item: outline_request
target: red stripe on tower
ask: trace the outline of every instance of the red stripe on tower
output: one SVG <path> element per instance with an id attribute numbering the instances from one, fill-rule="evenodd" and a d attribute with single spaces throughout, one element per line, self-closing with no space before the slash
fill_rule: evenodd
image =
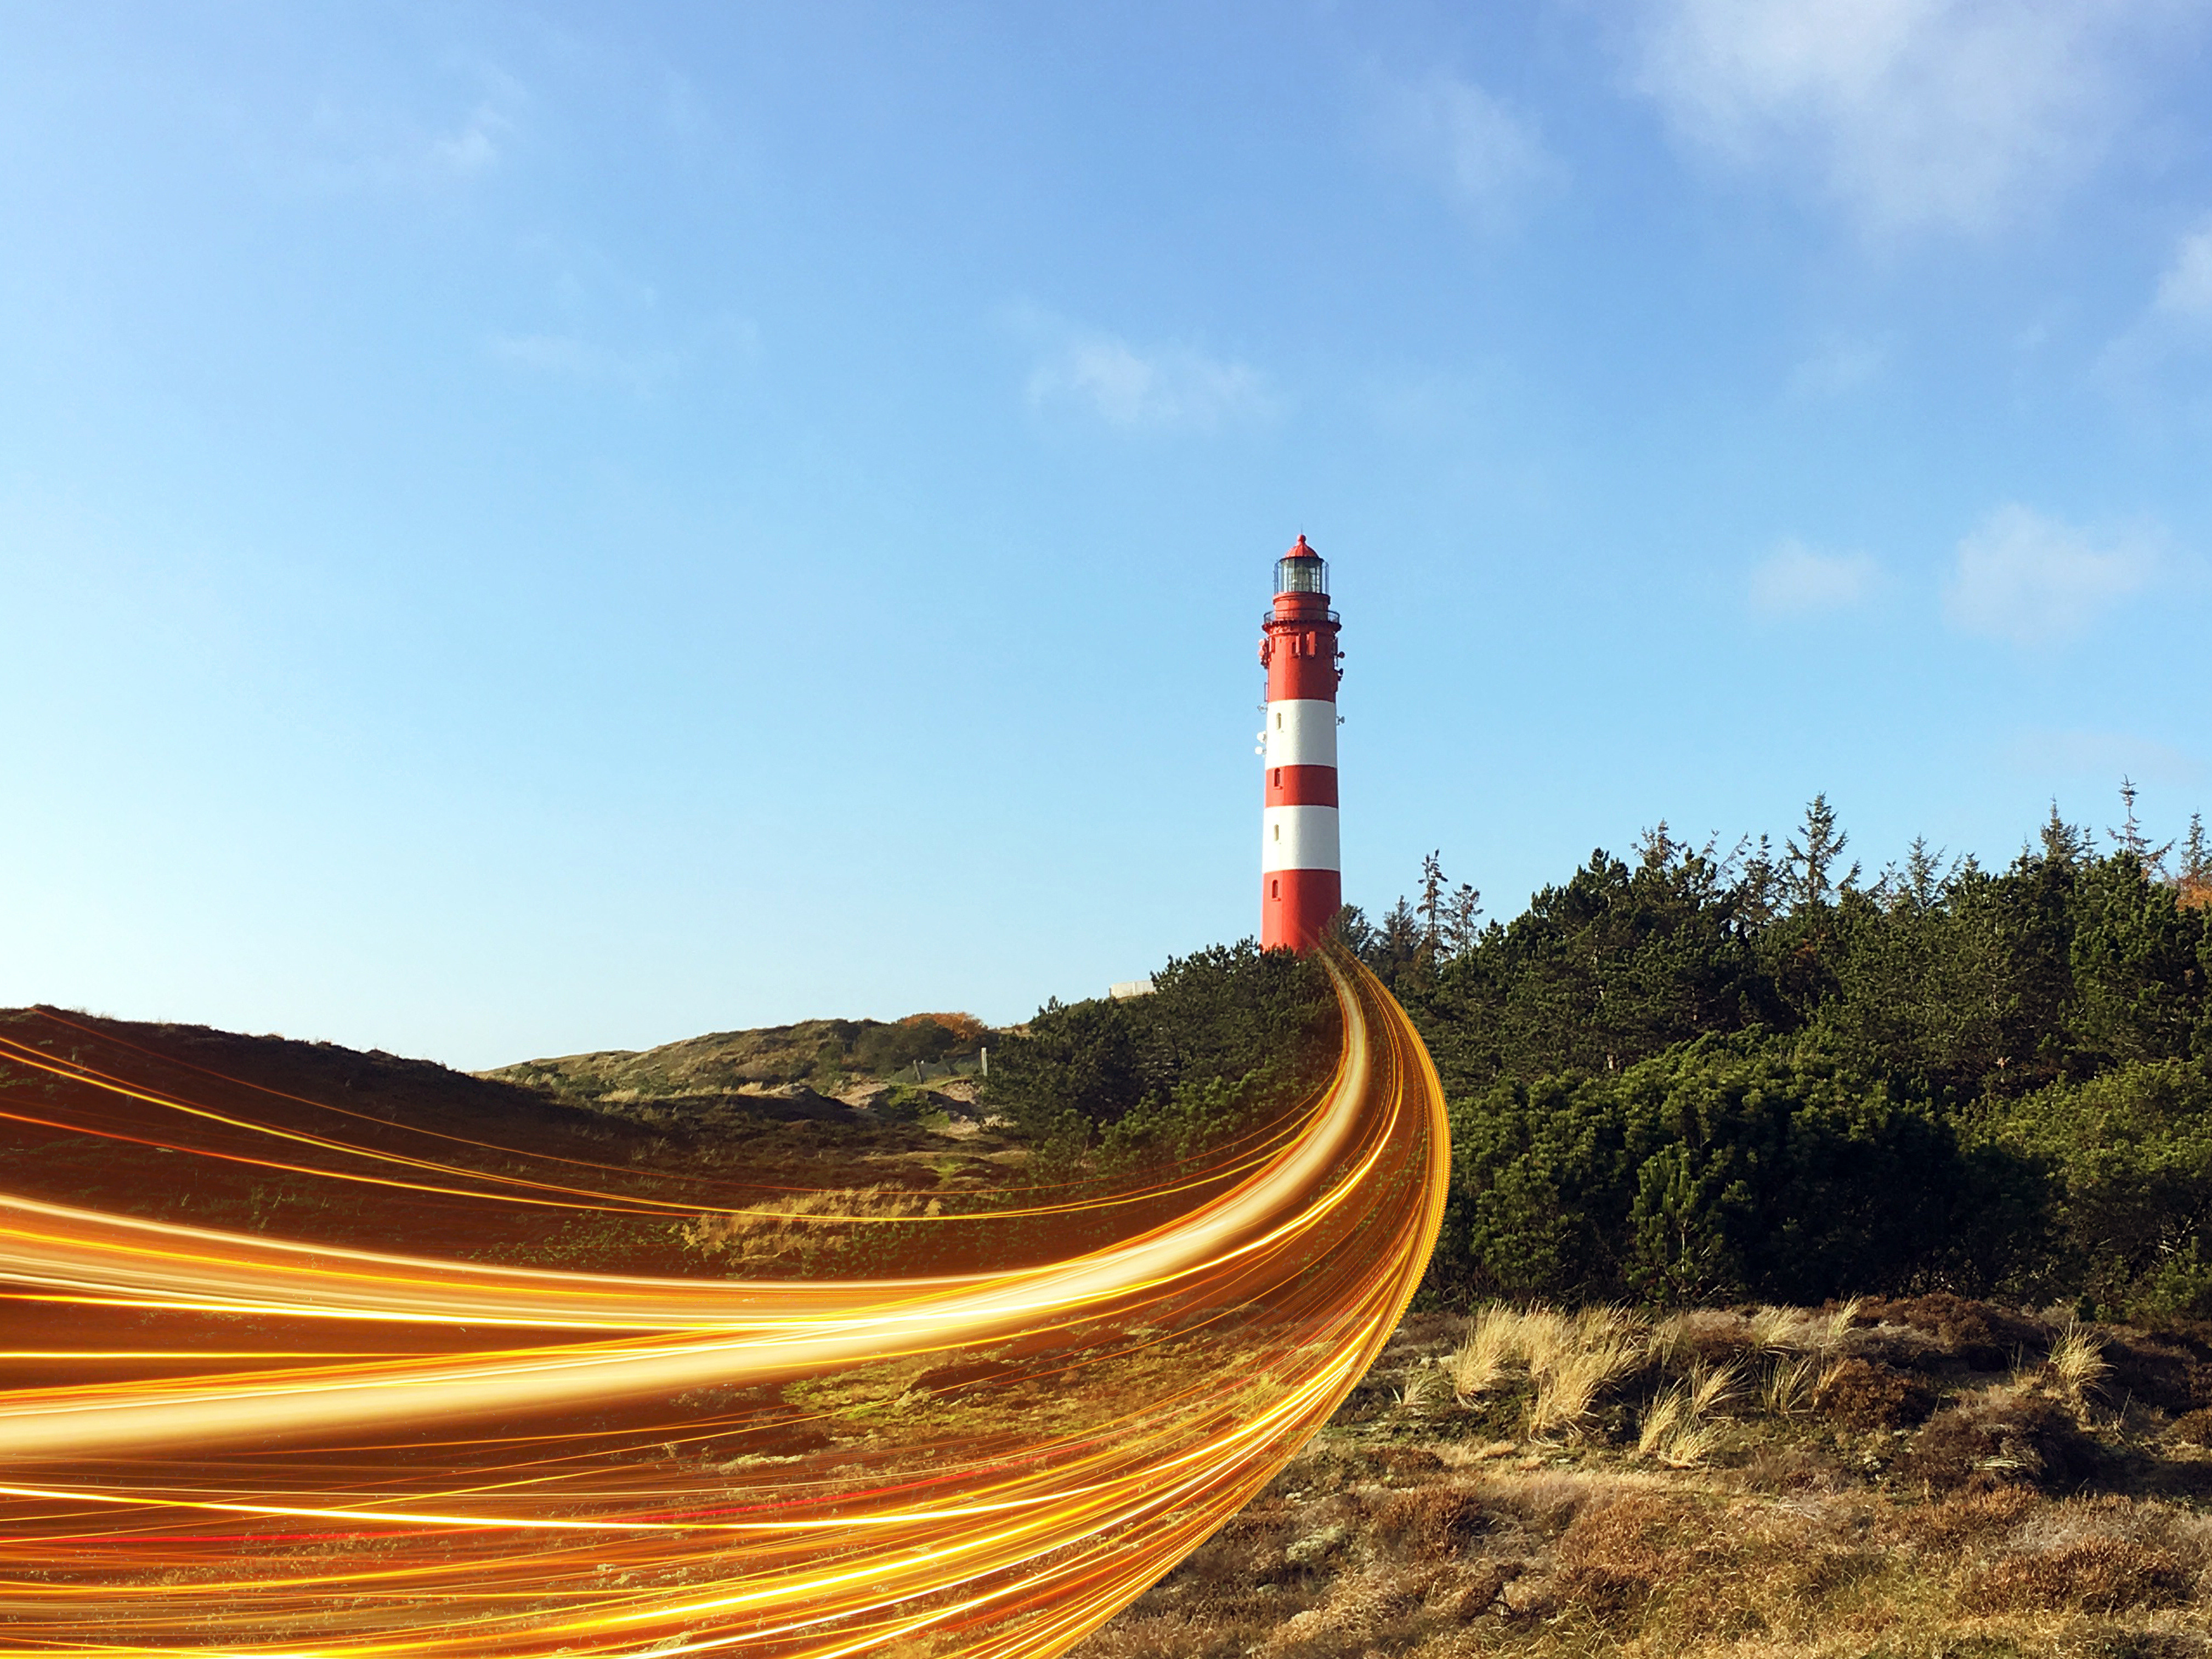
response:
<path id="1" fill-rule="evenodd" d="M 1339 617 L 1328 606 L 1327 565 L 1302 536 L 1277 565 L 1274 600 L 1264 620 L 1260 656 L 1267 675 L 1267 725 L 1263 733 L 1262 947 L 1307 951 L 1314 946 L 1341 903 L 1336 751 Z"/>

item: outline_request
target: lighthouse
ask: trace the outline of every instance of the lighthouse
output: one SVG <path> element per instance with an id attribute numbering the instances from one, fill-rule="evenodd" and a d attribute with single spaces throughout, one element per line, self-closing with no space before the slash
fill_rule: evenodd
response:
<path id="1" fill-rule="evenodd" d="M 1340 677 L 1337 613 L 1328 608 L 1327 564 L 1301 536 L 1276 565 L 1273 603 L 1264 618 L 1259 656 L 1267 673 L 1266 723 L 1260 748 L 1264 764 L 1261 946 L 1306 951 L 1313 947 L 1342 902 L 1339 830 L 1336 691 Z"/>

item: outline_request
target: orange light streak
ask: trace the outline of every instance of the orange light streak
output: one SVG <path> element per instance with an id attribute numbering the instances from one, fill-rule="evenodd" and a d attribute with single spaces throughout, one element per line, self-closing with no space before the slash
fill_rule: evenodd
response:
<path id="1" fill-rule="evenodd" d="M 1404 1013 L 1356 963 L 1329 961 L 1343 1018 L 1335 1073 L 1297 1118 L 1145 1188 L 1150 1224 L 1054 1261 L 980 1271 L 863 1279 L 741 1279 L 563 1273 L 198 1227 L 0 1193 L 1 1379 L 0 1517 L 0 1659 L 59 1653 L 438 1659 L 470 1656 L 742 1654 L 757 1659 L 836 1659 L 862 1653 L 1051 1659 L 1127 1603 L 1251 1498 L 1327 1419 L 1378 1353 L 1419 1279 L 1443 1213 L 1447 1138 L 1436 1073 Z M 275 1127 L 288 1170 L 303 1146 L 337 1161 L 324 1176 L 498 1206 L 556 1201 L 627 1214 L 701 1207 L 577 1185 L 578 1160 L 501 1176 Z M 234 1138 L 203 1155 L 245 1159 L 251 1121 L 11 1044 L 121 1114 L 84 1132 L 167 1141 L 142 1114 L 188 1113 Z M 1133 1198 L 1042 1188 L 1021 1207 L 900 1219 L 916 1240 L 945 1224 L 1111 1217 Z M 71 1348 L 70 1321 L 84 1317 L 108 1334 Z"/>

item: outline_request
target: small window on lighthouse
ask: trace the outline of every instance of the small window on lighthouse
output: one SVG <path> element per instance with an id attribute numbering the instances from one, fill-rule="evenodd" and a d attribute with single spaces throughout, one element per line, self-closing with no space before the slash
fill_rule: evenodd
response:
<path id="1" fill-rule="evenodd" d="M 1279 842 L 1280 836 L 1280 824 L 1273 825 L 1273 838 L 1276 842 Z"/>
<path id="2" fill-rule="evenodd" d="M 1271 879 L 1270 885 L 1270 898 L 1279 898 L 1279 879 Z"/>
<path id="3" fill-rule="evenodd" d="M 1277 712 L 1275 715 L 1275 726 L 1278 730 L 1282 729 L 1283 722 L 1283 717 L 1281 712 Z"/>

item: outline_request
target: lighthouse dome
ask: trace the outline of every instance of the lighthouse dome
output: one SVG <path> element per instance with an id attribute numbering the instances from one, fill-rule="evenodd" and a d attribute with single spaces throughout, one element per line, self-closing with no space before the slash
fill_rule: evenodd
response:
<path id="1" fill-rule="evenodd" d="M 1276 592 L 1306 592 L 1326 595 L 1328 592 L 1327 563 L 1300 534 L 1293 547 L 1278 562 L 1276 574 Z"/>

